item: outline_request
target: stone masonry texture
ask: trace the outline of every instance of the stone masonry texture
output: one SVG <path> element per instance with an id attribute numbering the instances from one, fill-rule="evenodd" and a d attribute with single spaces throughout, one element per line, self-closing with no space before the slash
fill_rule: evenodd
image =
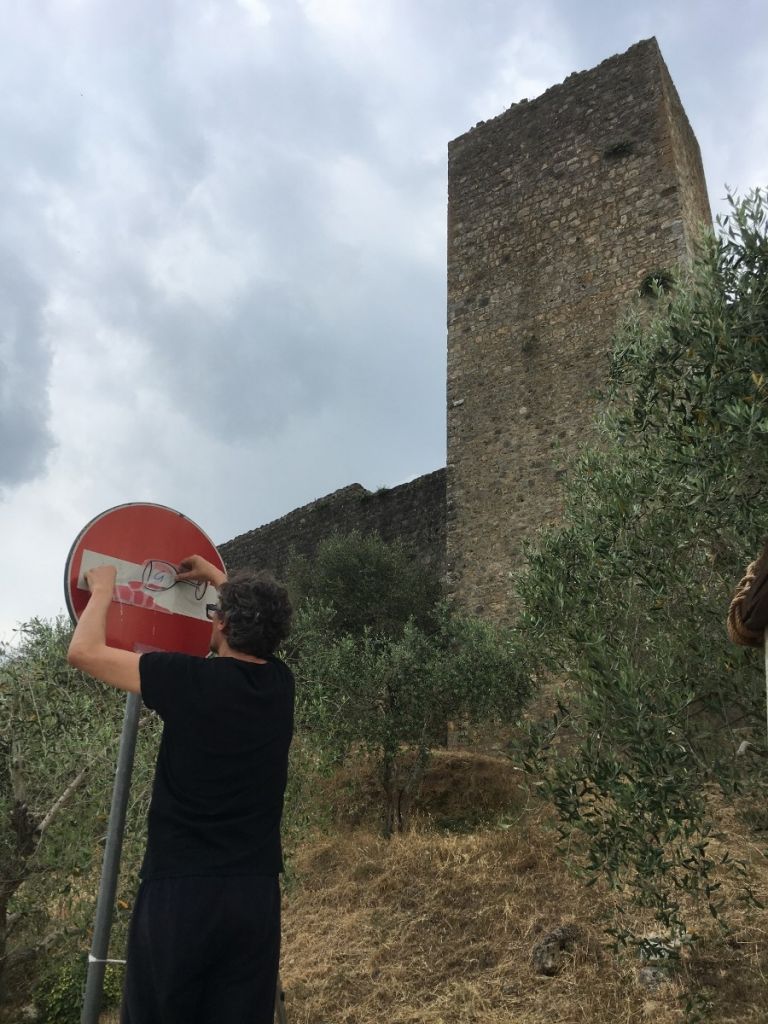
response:
<path id="1" fill-rule="evenodd" d="M 596 391 L 604 379 L 613 329 L 649 273 L 675 270 L 688 263 L 697 234 L 711 219 L 699 149 L 654 38 L 585 72 L 574 74 L 533 101 L 522 101 L 492 120 L 481 124 L 449 144 L 448 285 L 448 351 L 447 586 L 469 610 L 496 619 L 508 618 L 512 606 L 509 573 L 520 561 L 522 540 L 561 514 L 561 483 L 567 458 L 587 436 L 596 410 Z"/>
<path id="2" fill-rule="evenodd" d="M 249 567 L 270 569 L 278 579 L 284 577 L 292 551 L 311 557 L 320 542 L 335 533 L 348 534 L 355 530 L 365 534 L 378 533 L 387 543 L 398 539 L 426 566 L 444 576 L 445 536 L 445 470 L 441 469 L 403 485 L 371 492 L 357 483 L 339 490 L 266 525 L 246 533 L 217 547 L 229 572 Z"/>
<path id="3" fill-rule="evenodd" d="M 711 218 L 699 149 L 655 40 L 650 38 L 590 70 L 574 74 L 536 99 L 519 103 L 449 143 L 447 467 L 395 488 L 370 492 L 356 483 L 219 546 L 230 572 L 246 566 L 267 568 L 282 577 L 292 550 L 311 556 L 321 540 L 335 533 L 377 532 L 386 540 L 400 539 L 422 560 L 444 574 L 448 590 L 469 610 L 500 621 L 510 617 L 513 607 L 509 573 L 520 561 L 523 540 L 561 514 L 561 483 L 568 458 L 589 433 L 617 319 L 638 296 L 643 279 L 657 271 L 673 271 L 689 262 L 697 233 Z"/>

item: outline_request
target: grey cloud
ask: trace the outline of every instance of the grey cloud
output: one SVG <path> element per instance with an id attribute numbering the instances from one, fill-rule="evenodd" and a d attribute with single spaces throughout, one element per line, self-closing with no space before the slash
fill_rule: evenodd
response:
<path id="1" fill-rule="evenodd" d="M 522 6 L 478 0 L 469 16 L 465 0 L 392 1 L 396 37 L 371 73 L 349 53 L 342 60 L 291 3 L 273 3 L 270 25 L 252 30 L 235 5 L 137 3 L 76 7 L 61 24 L 24 22 L 26 60 L 7 60 L 19 100 L 0 114 L 10 142 L 0 153 L 0 173 L 13 200 L 14 232 L 27 264 L 42 267 L 41 278 L 73 291 L 104 327 L 138 338 L 148 351 L 148 371 L 167 402 L 203 424 L 213 438 L 244 445 L 280 436 L 281 424 L 332 421 L 347 431 L 349 452 L 384 481 L 402 476 L 402 450 L 427 469 L 444 459 L 445 266 L 411 254 L 408 219 L 445 193 L 445 149 L 450 138 L 472 127 L 475 98 L 495 79 L 504 41 L 527 32 Z M 403 225 L 379 225 L 388 238 L 344 238 L 328 208 L 330 166 L 348 156 L 371 168 L 402 202 Z M 579 8 L 543 0 L 534 11 L 538 33 L 550 12 L 555 39 L 566 36 L 585 68 L 631 44 L 665 8 L 656 0 L 640 21 L 597 2 Z M 213 255 L 237 264 L 247 283 L 220 300 L 168 291 L 153 270 L 152 255 L 179 224 L 196 229 Z M 87 231 L 75 266 L 65 230 L 45 219 L 45 192 L 64 194 Z M 696 59 L 664 52 L 686 102 L 684 81 L 705 48 L 698 41 Z M 39 466 L 50 439 L 31 414 L 25 427 Z M 27 312 L 27 335 L 34 336 L 43 296 L 37 292 Z M 38 344 L 33 353 L 37 381 L 46 381 L 46 350 Z M 42 182 L 34 196 L 23 188 L 24 171 L 33 171 Z M 44 409 L 44 387 L 30 398 L 33 409 Z M 204 10 L 225 12 L 222 20 L 204 23 Z M 361 201 L 376 209 L 376 190 Z"/>
<path id="2" fill-rule="evenodd" d="M 209 138 L 206 166 L 214 169 L 210 178 L 201 175 L 196 186 L 215 185 L 219 216 L 243 238 L 252 237 L 265 258 L 265 266 L 245 267 L 250 279 L 242 293 L 220 308 L 207 308 L 192 296 L 174 298 L 165 294 L 144 262 L 116 252 L 108 262 L 93 267 L 89 294 L 102 319 L 143 340 L 151 349 L 152 376 L 169 401 L 194 414 L 214 436 L 233 441 L 279 435 L 284 424 L 326 411 L 345 419 L 360 415 L 355 393 L 363 388 L 368 416 L 383 406 L 374 433 L 381 436 L 384 408 L 379 395 L 407 393 L 420 386 L 440 399 L 425 405 L 405 402 L 398 421 L 412 421 L 416 407 L 420 423 L 430 410 L 442 430 L 444 272 L 441 265 L 426 269 L 413 265 L 407 255 L 393 251 L 383 256 L 376 245 L 359 249 L 329 237 L 325 166 L 299 150 L 284 152 L 274 138 L 250 147 L 247 132 L 232 125 L 223 142 L 218 128 Z M 414 206 L 423 200 L 423 175 L 401 175 L 398 187 Z M 422 327 L 425 295 L 433 294 L 429 317 L 431 337 L 437 339 L 436 351 Z M 160 210 L 161 227 L 178 213 L 167 195 Z M 438 195 L 444 186 L 441 167 L 432 185 Z M 441 439 L 432 461 L 441 461 L 443 446 Z M 194 224 L 197 213 L 188 208 L 185 220 Z M 409 434 L 412 446 L 416 429 L 412 424 Z"/>
<path id="3" fill-rule="evenodd" d="M 346 419 L 359 414 L 357 389 L 368 391 L 364 404 L 369 412 L 383 405 L 379 394 L 406 392 L 442 378 L 441 354 L 424 366 L 425 337 L 413 338 L 413 325 L 428 293 L 434 294 L 434 328 L 442 349 L 442 269 L 425 274 L 394 255 L 372 257 L 329 239 L 323 208 L 323 161 L 349 152 L 392 174 L 386 147 L 377 136 L 376 113 L 388 100 L 374 80 L 362 88 L 358 69 L 343 68 L 325 51 L 296 8 L 286 4 L 274 21 L 292 60 L 259 59 L 258 48 L 241 59 L 217 61 L 212 51 L 190 49 L 189 27 L 199 9 L 192 3 L 177 20 L 152 5 L 140 4 L 141 14 L 93 15 L 80 35 L 69 30 L 67 73 L 51 59 L 54 42 L 37 42 L 38 62 L 46 67 L 37 94 L 37 122 L 48 121 L 50 132 L 36 134 L 34 147 L 16 124 L 18 142 L 39 174 L 62 188 L 93 236 L 72 281 L 103 323 L 136 335 L 151 349 L 151 373 L 171 403 L 200 412 L 214 437 L 241 439 L 273 430 L 283 417 L 310 417 L 327 409 Z M 264 279 L 254 267 L 252 284 L 224 310 L 169 298 L 152 280 L 145 256 L 169 224 L 191 218 L 185 207 L 197 187 L 218 177 L 220 214 L 234 230 L 255 237 L 270 266 Z M 110 192 L 111 157 L 117 149 L 137 163 L 153 191 L 146 198 L 127 181 L 122 197 L 119 180 Z M 37 211 L 22 197 L 39 235 L 37 246 L 54 258 Z M 419 176 L 397 183 L 418 203 Z M 62 180 L 57 157 L 68 140 L 68 175 Z M 56 272 L 66 272 L 64 251 L 56 256 Z M 412 415 L 410 402 L 403 406 L 401 421 Z M 433 409 L 440 424 L 443 412 L 436 401 Z M 257 402 L 252 401 L 253 386 L 262 388 Z"/>
<path id="4" fill-rule="evenodd" d="M 138 333 L 150 347 L 152 383 L 211 435 L 230 442 L 278 438 L 296 420 L 309 420 L 321 414 L 348 421 L 358 437 L 372 432 L 374 439 L 391 430 L 386 420 L 396 410 L 395 435 L 402 430 L 411 446 L 425 444 L 425 418 L 440 425 L 434 462 L 442 458 L 444 364 L 442 278 L 440 270 L 401 268 L 379 264 L 364 254 L 344 251 L 324 254 L 324 264 L 318 259 L 311 282 L 278 283 L 255 280 L 225 312 L 204 310 L 191 300 L 169 301 L 141 278 L 120 278 L 124 314 L 119 325 L 128 333 Z M 114 319 L 116 283 L 102 292 L 102 300 Z M 431 290 L 435 301 L 425 309 L 418 297 Z"/>
<path id="5" fill-rule="evenodd" d="M 0 438 L 0 486 L 14 485 L 33 478 L 42 470 L 47 455 L 55 443 L 49 429 L 48 372 L 49 356 L 44 339 L 42 310 L 43 290 L 11 257 L 7 251 L 0 249 Z"/>

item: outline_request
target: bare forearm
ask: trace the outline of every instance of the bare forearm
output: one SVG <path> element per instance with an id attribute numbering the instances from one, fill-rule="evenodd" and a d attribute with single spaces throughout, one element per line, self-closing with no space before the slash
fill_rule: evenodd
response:
<path id="1" fill-rule="evenodd" d="M 107 616 L 112 597 L 112 590 L 105 586 L 99 586 L 92 594 L 78 621 L 69 646 L 68 659 L 71 664 L 88 671 L 87 659 L 89 655 L 106 645 L 106 628 Z"/>
<path id="2" fill-rule="evenodd" d="M 75 667 L 117 688 L 138 693 L 140 689 L 139 654 L 108 646 L 106 640 L 106 629 L 108 612 L 113 594 L 115 575 L 114 568 L 100 567 L 88 573 L 88 582 L 91 589 L 91 596 L 77 623 L 68 652 L 68 662 Z"/>
<path id="3" fill-rule="evenodd" d="M 212 584 L 217 589 L 219 589 L 223 583 L 227 582 L 227 575 L 216 567 L 212 565 L 210 566 L 211 571 L 208 575 L 208 582 Z"/>

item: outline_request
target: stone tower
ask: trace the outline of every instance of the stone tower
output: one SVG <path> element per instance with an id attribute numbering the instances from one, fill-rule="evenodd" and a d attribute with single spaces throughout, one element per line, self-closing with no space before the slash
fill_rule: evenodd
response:
<path id="1" fill-rule="evenodd" d="M 533 529 L 559 516 L 563 460 L 585 436 L 595 411 L 594 393 L 604 376 L 611 337 L 617 319 L 650 273 L 675 268 L 689 259 L 696 234 L 711 218 L 699 149 L 656 42 L 651 38 L 585 72 L 573 74 L 535 100 L 518 103 L 499 116 L 472 129 L 449 144 L 448 285 L 448 377 L 447 562 L 449 587 L 469 610 L 503 620 L 509 612 L 509 569 L 519 562 L 521 542 Z"/>

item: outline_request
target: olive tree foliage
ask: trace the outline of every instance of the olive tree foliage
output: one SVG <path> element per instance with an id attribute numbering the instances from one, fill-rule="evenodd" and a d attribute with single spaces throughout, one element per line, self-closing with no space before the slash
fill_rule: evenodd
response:
<path id="1" fill-rule="evenodd" d="M 311 596 L 299 601 L 289 654 L 297 674 L 297 721 L 302 731 L 314 737 L 330 759 L 339 759 L 355 748 L 373 757 L 381 790 L 385 834 L 406 831 L 432 748 L 444 742 L 447 719 L 484 720 L 517 715 L 528 694 L 528 678 L 520 670 L 511 636 L 480 620 L 461 616 L 437 600 L 438 582 L 425 579 L 425 570 L 397 545 L 386 545 L 380 538 L 355 535 L 336 537 L 320 545 L 316 559 L 304 567 L 312 581 Z"/>
<path id="2" fill-rule="evenodd" d="M 20 628 L 18 642 L 0 652 L 0 992 L 8 988 L 15 974 L 28 979 L 34 975 L 34 959 L 40 955 L 74 957 L 87 951 L 97 888 L 125 702 L 123 695 L 69 667 L 65 659 L 72 628 L 64 620 L 48 621 L 35 619 Z M 127 820 L 115 938 L 118 949 L 126 925 L 144 839 L 144 827 L 157 733 L 151 717 L 145 714 L 139 732 L 130 807 Z"/>
<path id="3" fill-rule="evenodd" d="M 708 795 L 722 786 L 737 800 L 766 795 L 766 761 L 754 755 L 735 756 L 744 741 L 766 750 L 762 653 L 735 647 L 726 639 L 725 618 L 733 587 L 768 536 L 768 251 L 765 197 L 759 190 L 732 204 L 717 233 L 703 237 L 690 275 L 668 296 L 660 292 L 624 324 L 615 341 L 606 403 L 595 446 L 583 452 L 570 468 L 563 523 L 544 532 L 531 549 L 518 585 L 524 608 L 521 626 L 529 655 L 539 677 L 564 681 L 561 711 L 540 735 L 539 766 L 559 812 L 562 834 L 583 851 L 583 866 L 592 881 L 602 878 L 653 910 L 661 924 L 681 936 L 687 935 L 687 907 L 704 904 L 715 918 L 721 914 L 720 881 L 723 863 L 744 869 L 713 843 Z M 628 941 L 631 931 L 619 922 L 615 930 L 618 941 Z"/>
<path id="4" fill-rule="evenodd" d="M 401 543 L 385 543 L 378 534 L 364 534 L 354 531 L 346 535 L 335 534 L 321 542 L 312 558 L 296 556 L 291 559 L 288 571 L 288 586 L 294 603 L 317 602 L 330 606 L 334 613 L 330 628 L 339 635 L 346 633 L 359 634 L 366 628 L 377 634 L 393 636 L 399 634 L 410 619 L 428 629 L 430 617 L 440 597 L 441 587 L 436 573 L 417 560 Z"/>

